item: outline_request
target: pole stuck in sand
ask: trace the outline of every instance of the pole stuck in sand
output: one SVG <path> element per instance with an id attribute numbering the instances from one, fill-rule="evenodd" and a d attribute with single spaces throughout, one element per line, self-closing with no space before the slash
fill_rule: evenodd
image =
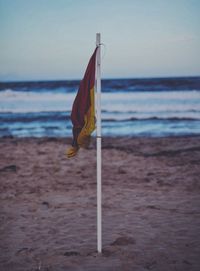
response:
<path id="1" fill-rule="evenodd" d="M 102 253 L 102 190 L 101 169 L 102 165 L 101 156 L 101 51 L 100 46 L 101 38 L 100 33 L 96 33 L 96 46 L 98 47 L 97 51 L 96 64 L 96 109 L 97 129 L 96 139 L 97 147 L 97 249 L 98 253 Z"/>

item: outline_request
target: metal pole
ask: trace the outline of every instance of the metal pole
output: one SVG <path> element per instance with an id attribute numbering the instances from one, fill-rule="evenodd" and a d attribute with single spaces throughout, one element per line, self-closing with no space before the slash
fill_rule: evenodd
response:
<path id="1" fill-rule="evenodd" d="M 96 92 L 97 98 L 96 102 L 97 124 L 97 136 L 96 140 L 97 144 L 97 249 L 98 253 L 102 253 L 102 190 L 101 169 L 102 165 L 101 156 L 101 57 L 100 44 L 101 40 L 100 33 L 96 33 L 96 46 L 98 47 L 97 51 L 96 66 Z"/>

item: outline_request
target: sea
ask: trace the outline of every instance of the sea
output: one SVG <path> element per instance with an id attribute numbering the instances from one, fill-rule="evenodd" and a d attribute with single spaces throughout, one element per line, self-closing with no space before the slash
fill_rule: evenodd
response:
<path id="1" fill-rule="evenodd" d="M 175 78 L 150 78 L 128 79 L 108 79 L 102 80 L 102 136 L 154 137 L 200 135 L 200 77 L 177 77 Z M 80 81 L 76 80 L 65 80 L 61 81 L 4 82 L 0 82 L 0 137 L 72 137 L 72 125 L 70 117 L 72 105 L 78 89 Z"/>

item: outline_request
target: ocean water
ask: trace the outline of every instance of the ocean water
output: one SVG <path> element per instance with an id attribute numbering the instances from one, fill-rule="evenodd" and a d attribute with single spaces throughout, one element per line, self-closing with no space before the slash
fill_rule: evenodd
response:
<path id="1" fill-rule="evenodd" d="M 102 130 L 103 136 L 149 136 L 154 137 L 188 135 L 200 135 L 200 77 L 183 77 L 181 78 L 160 78 L 138 79 L 116 79 L 102 80 Z M 72 80 L 70 81 L 22 82 L 7 82 L 0 83 L 0 137 L 8 136 L 21 137 L 68 137 L 72 135 L 71 129 L 72 127 L 70 116 L 72 105 L 80 82 Z"/>

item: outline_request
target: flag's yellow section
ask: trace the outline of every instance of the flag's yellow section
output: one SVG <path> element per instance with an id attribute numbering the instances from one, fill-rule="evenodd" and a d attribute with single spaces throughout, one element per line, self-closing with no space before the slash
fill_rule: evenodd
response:
<path id="1" fill-rule="evenodd" d="M 93 87 L 90 91 L 90 97 L 91 105 L 86 114 L 84 117 L 84 121 L 85 123 L 78 137 L 78 139 L 77 141 L 79 146 L 84 148 L 88 147 L 88 146 L 90 142 L 90 135 L 95 129 L 95 91 Z"/>
<path id="2" fill-rule="evenodd" d="M 77 153 L 79 149 L 79 147 L 75 147 L 71 146 L 67 151 L 67 157 L 70 158 L 74 157 Z"/>

